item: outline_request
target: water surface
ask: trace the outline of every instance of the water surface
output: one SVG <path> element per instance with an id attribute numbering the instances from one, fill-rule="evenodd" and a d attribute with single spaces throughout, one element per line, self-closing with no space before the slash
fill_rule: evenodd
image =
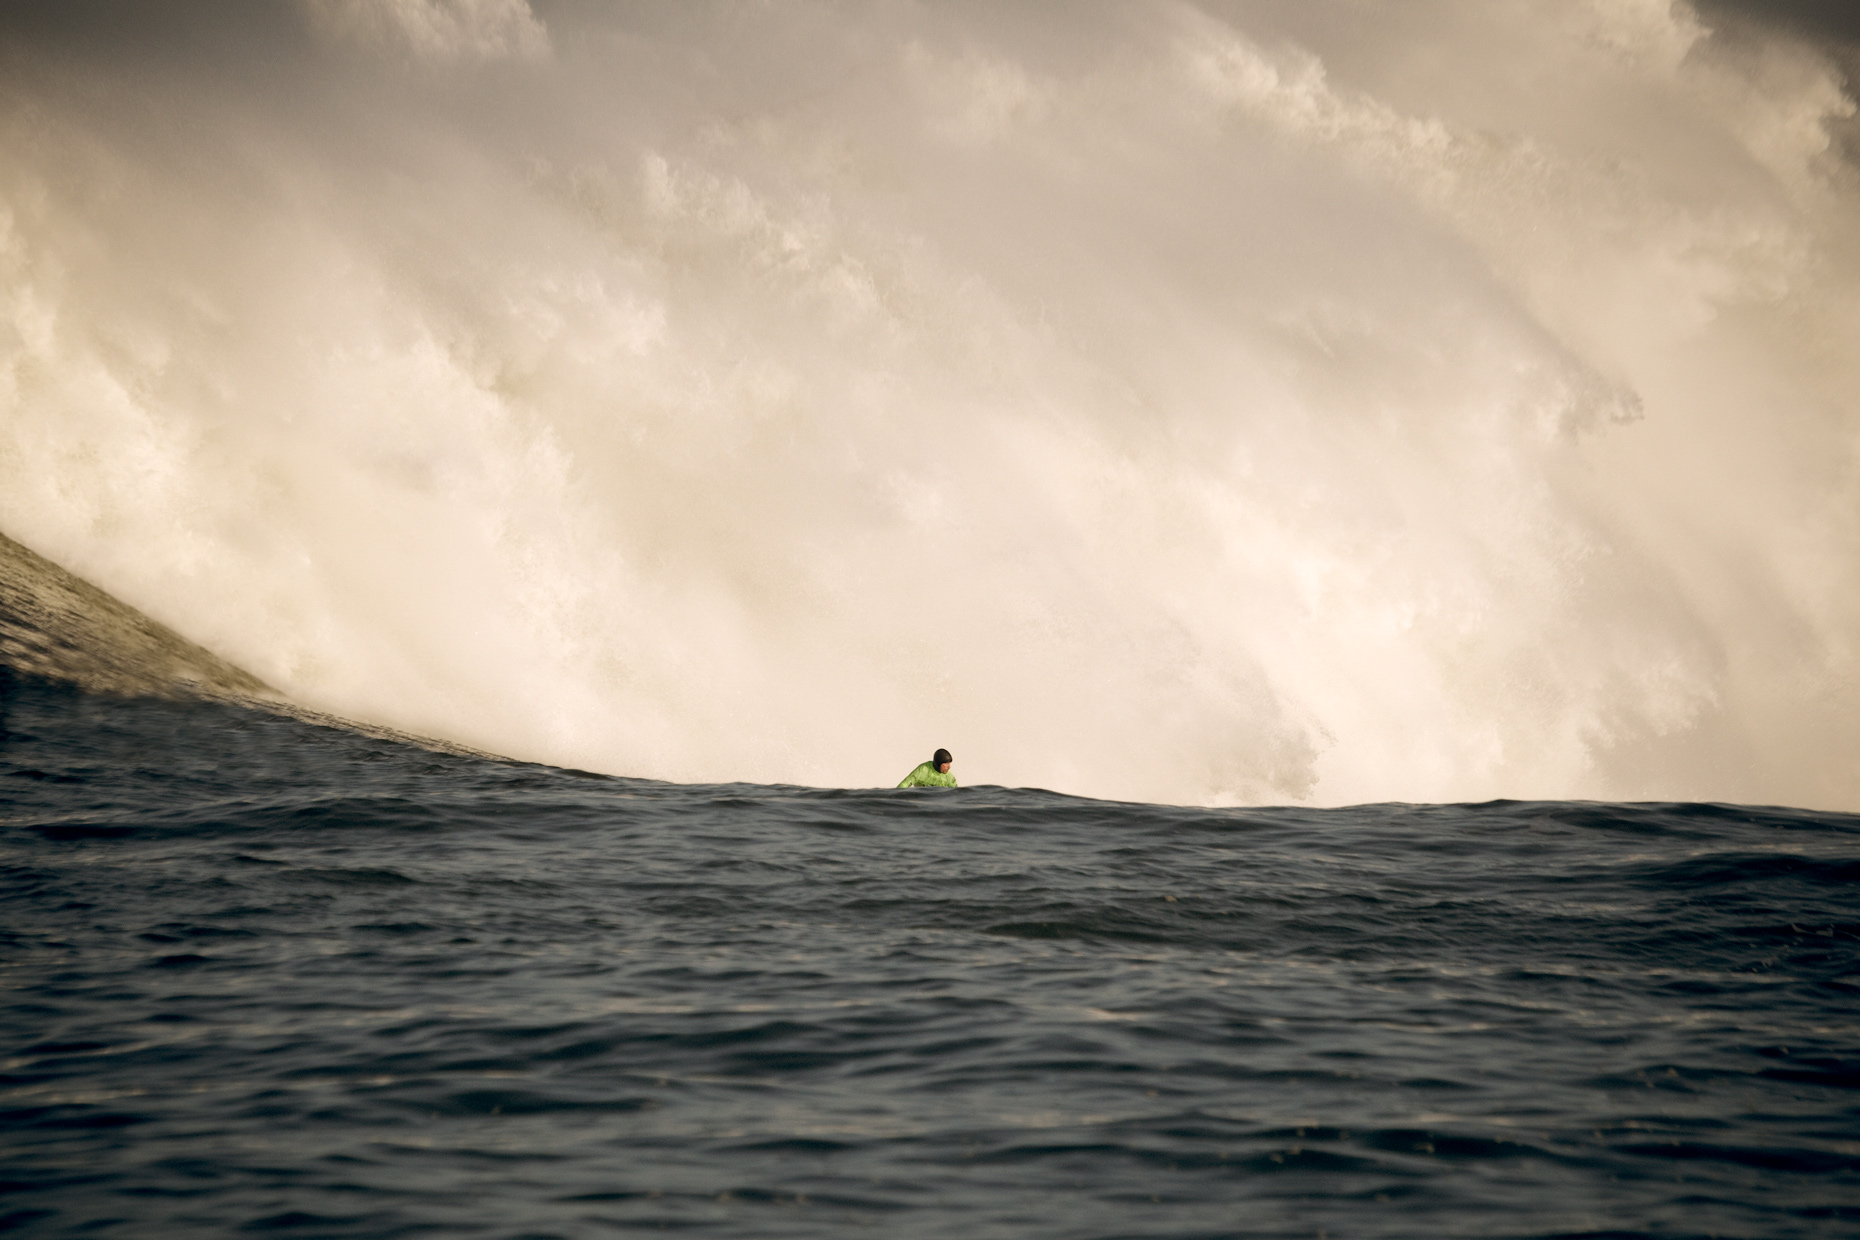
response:
<path id="1" fill-rule="evenodd" d="M 0 757 L 0 889 L 5 925 L 0 1223 L 25 1235 L 600 1236 L 663 1228 L 701 1237 L 1848 1236 L 1860 1228 L 1860 818 L 1720 805 L 1556 803 L 1226 810 L 1102 802 L 1025 789 L 855 790 L 652 783 L 441 754 L 224 705 L 104 699 L 15 679 L 8 685 Z"/>

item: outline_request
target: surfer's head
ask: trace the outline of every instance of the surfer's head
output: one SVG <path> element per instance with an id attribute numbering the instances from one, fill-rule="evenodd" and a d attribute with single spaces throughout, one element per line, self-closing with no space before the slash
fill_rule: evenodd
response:
<path id="1" fill-rule="evenodd" d="M 940 748 L 935 751 L 932 761 L 939 772 L 946 773 L 953 760 L 948 750 Z"/>

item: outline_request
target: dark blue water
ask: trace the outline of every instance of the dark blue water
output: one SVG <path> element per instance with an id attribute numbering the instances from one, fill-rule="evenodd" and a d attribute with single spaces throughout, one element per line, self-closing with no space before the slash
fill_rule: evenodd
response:
<path id="1" fill-rule="evenodd" d="M 432 753 L 222 705 L 109 700 L 16 681 L 7 689 L 0 766 L 4 959 L 0 1225 L 30 1236 L 603 1236 L 661 1229 L 702 1237 L 1857 1236 L 1860 1221 L 1860 818 L 1724 806 L 1539 803 L 1228 811 L 1101 803 L 1030 790 L 872 791 L 654 784 Z"/>

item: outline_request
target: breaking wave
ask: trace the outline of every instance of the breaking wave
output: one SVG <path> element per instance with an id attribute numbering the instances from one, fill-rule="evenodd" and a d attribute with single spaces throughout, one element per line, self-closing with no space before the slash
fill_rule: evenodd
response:
<path id="1" fill-rule="evenodd" d="M 1838 142 L 1855 109 L 1836 61 L 1802 39 L 1660 3 L 1328 10 L 1289 2 L 1073 6 L 1062 26 L 1040 5 L 593 6 L 335 1 L 86 20 L 86 6 L 12 6 L 0 48 L 0 528 L 312 707 L 554 764 L 667 779 L 887 784 L 935 744 L 954 749 L 963 779 L 1159 802 L 1453 800 L 1493 796 L 1860 804 L 1856 467 L 1860 268 L 1854 174 Z"/>

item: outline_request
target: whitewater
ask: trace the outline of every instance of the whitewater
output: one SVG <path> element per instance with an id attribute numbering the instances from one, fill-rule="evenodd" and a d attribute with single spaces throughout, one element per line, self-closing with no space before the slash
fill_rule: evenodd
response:
<path id="1" fill-rule="evenodd" d="M 1574 797 L 1860 806 L 1855 351 L 1860 274 L 1850 98 L 1837 50 L 1724 7 L 1632 1 L 1508 6 L 1237 4 L 1042 5 L 544 5 L 330 0 L 293 6 L 8 7 L 0 106 L 0 529 L 314 708 L 535 761 L 654 779 L 878 786 L 944 745 L 975 781 L 1186 805 Z"/>

